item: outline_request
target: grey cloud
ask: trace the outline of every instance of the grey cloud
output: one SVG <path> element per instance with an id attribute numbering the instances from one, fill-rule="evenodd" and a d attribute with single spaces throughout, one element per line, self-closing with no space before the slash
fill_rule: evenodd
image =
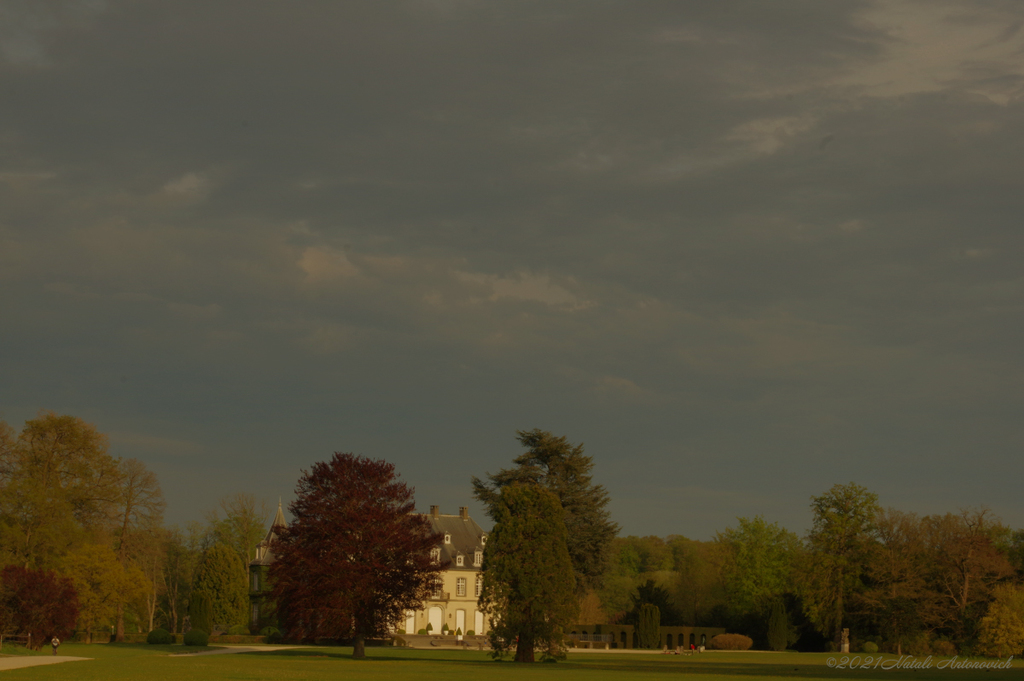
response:
<path id="1" fill-rule="evenodd" d="M 1016 525 L 1024 515 L 1007 486 L 984 471 L 1016 466 L 1021 359 L 1020 192 L 1020 7 L 1015 3 L 918 3 L 738 3 L 250 2 L 111 3 L 85 11 L 20 11 L 12 45 L 32 45 L 37 57 L 0 64 L 5 100 L 0 119 L 0 318 L 10 321 L 0 342 L 3 414 L 12 421 L 41 407 L 80 412 L 122 434 L 115 446 L 159 460 L 173 506 L 221 493 L 212 482 L 196 493 L 165 442 L 195 442 L 225 470 L 246 461 L 245 484 L 268 492 L 291 488 L 297 469 L 337 448 L 392 458 L 424 495 L 452 494 L 453 479 L 496 469 L 514 455 L 513 429 L 540 426 L 586 441 L 615 497 L 638 499 L 650 477 L 699 475 L 721 483 L 681 484 L 651 509 L 616 502 L 627 531 L 708 535 L 741 513 L 770 512 L 797 531 L 806 523 L 806 497 L 853 476 L 898 505 L 905 475 L 935 462 L 910 496 L 919 506 L 989 503 Z M 955 494 L 967 453 L 983 464 Z M 686 521 L 688 496 L 701 510 Z"/>

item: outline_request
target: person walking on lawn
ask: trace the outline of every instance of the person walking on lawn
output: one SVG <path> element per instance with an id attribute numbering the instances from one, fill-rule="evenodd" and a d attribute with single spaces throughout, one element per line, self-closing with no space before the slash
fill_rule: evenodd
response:
<path id="1" fill-rule="evenodd" d="M 51 641 L 53 652 L 53 656 L 56 656 L 58 648 L 61 642 L 55 635 Z"/>

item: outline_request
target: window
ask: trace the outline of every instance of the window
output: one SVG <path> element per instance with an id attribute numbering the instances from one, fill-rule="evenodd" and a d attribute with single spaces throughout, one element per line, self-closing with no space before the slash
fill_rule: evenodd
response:
<path id="1" fill-rule="evenodd" d="M 482 592 L 482 575 L 477 575 L 475 589 L 475 596 L 479 597 Z"/>
<path id="2" fill-rule="evenodd" d="M 483 551 L 475 551 L 474 556 L 474 566 L 482 566 Z"/>
<path id="3" fill-rule="evenodd" d="M 432 598 L 438 599 L 442 598 L 443 583 L 441 579 L 434 580 Z"/>
<path id="4" fill-rule="evenodd" d="M 456 583 L 456 596 L 465 596 L 466 594 L 467 581 L 466 578 L 457 578 Z"/>
<path id="5" fill-rule="evenodd" d="M 451 535 L 447 533 L 444 536 L 444 543 L 446 544 L 450 544 L 451 542 Z"/>
<path id="6" fill-rule="evenodd" d="M 440 548 L 431 549 L 430 555 L 432 560 L 436 563 L 440 563 L 440 556 L 441 552 Z"/>
<path id="7" fill-rule="evenodd" d="M 464 565 L 464 556 L 460 554 L 456 558 L 456 565 L 460 567 Z"/>
<path id="8" fill-rule="evenodd" d="M 481 540 L 480 540 L 482 545 L 485 545 L 486 543 L 487 538 L 486 534 L 482 535 L 481 536 Z"/>

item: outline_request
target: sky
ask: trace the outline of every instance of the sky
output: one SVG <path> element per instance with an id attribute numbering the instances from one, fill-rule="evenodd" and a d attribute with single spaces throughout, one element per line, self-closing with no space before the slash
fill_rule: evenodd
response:
<path id="1" fill-rule="evenodd" d="M 161 479 L 169 523 L 195 520 L 236 491 L 287 504 L 301 471 L 339 450 L 389 460 L 416 491 L 417 506 L 484 514 L 471 495 L 470 478 L 507 467 L 521 451 L 515 431 L 540 428 L 585 445 L 623 534 L 706 538 L 755 514 L 802 534 L 811 526 L 810 497 L 853 481 L 878 494 L 881 505 L 926 514 L 986 506 L 1010 526 L 1023 527 L 1024 333 L 1024 4 L 1018 0 L 748 1 L 256 0 L 0 0 L 0 418 L 17 428 L 43 409 L 80 416 L 108 435 L 113 455 L 142 459 Z"/>

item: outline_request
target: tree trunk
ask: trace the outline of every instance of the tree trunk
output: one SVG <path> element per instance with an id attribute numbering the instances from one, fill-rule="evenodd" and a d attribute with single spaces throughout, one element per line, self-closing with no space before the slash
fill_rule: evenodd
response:
<path id="1" fill-rule="evenodd" d="M 354 641 L 353 659 L 365 659 L 365 637 L 361 634 L 356 634 Z"/>
<path id="2" fill-rule="evenodd" d="M 124 642 L 124 603 L 119 603 L 117 607 L 117 624 L 116 629 L 115 642 Z"/>
<path id="3" fill-rule="evenodd" d="M 532 663 L 535 661 L 534 652 L 534 642 L 532 638 L 521 634 L 517 640 L 516 649 L 515 662 L 521 662 Z"/>

